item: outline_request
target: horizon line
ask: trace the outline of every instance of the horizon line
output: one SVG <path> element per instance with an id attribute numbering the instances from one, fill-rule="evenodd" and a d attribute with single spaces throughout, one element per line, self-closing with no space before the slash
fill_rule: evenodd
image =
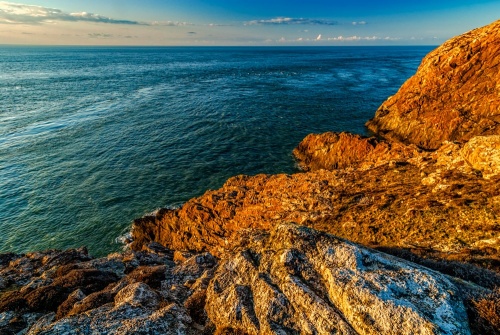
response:
<path id="1" fill-rule="evenodd" d="M 263 48 L 282 48 L 286 47 L 297 48 L 303 48 L 307 47 L 310 48 L 349 47 L 437 47 L 441 44 L 388 44 L 374 45 L 370 44 L 366 45 L 106 45 L 98 44 L 94 45 L 76 44 L 0 44 L 0 47 L 96 47 L 111 48 L 116 47 L 139 48 L 167 48 L 171 47 L 176 48 L 222 48 L 226 47 L 243 48 L 252 48 L 256 47 Z"/>

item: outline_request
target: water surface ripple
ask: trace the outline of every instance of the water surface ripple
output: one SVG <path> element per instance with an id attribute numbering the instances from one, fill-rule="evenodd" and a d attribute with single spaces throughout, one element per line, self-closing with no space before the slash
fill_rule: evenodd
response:
<path id="1" fill-rule="evenodd" d="M 177 205 L 210 189 L 219 188 L 227 178 L 237 174 L 292 173 L 295 169 L 291 151 L 305 135 L 333 130 L 365 133 L 364 123 L 387 97 L 395 93 L 401 84 L 414 73 L 423 56 L 430 51 L 430 47 L 253 48 L 105 48 L 75 47 L 0 47 L 0 219 L 0 252 L 22 252 L 50 248 L 66 248 L 87 245 L 93 255 L 102 255 L 121 248 L 114 239 L 127 230 L 133 219 L 160 207 Z"/>

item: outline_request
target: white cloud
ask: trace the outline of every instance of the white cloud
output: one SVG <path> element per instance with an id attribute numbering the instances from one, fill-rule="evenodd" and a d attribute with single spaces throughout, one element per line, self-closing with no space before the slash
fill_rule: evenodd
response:
<path id="1" fill-rule="evenodd" d="M 213 27 L 227 27 L 232 26 L 234 25 L 228 24 L 223 24 L 211 23 L 206 26 Z"/>
<path id="2" fill-rule="evenodd" d="M 353 20 L 352 25 L 365 25 L 368 23 L 365 21 L 354 21 Z"/>
<path id="3" fill-rule="evenodd" d="M 88 36 L 90 38 L 113 38 L 114 36 L 115 35 L 103 33 L 89 33 Z"/>
<path id="4" fill-rule="evenodd" d="M 338 22 L 336 21 L 321 19 L 294 18 L 284 17 L 279 17 L 271 19 L 257 20 L 248 21 L 243 24 L 248 25 L 295 25 L 299 24 L 308 25 L 338 25 Z"/>
<path id="5" fill-rule="evenodd" d="M 325 37 L 321 33 L 317 37 L 307 38 L 300 37 L 292 39 L 288 39 L 283 37 L 272 42 L 284 43 L 293 43 L 291 42 L 300 43 L 308 43 L 323 42 L 321 43 L 328 42 L 344 42 L 367 41 L 395 41 L 400 40 L 400 38 L 390 37 L 368 36 L 356 36 L 358 35 L 349 36 Z M 265 42 L 271 42 L 270 39 Z"/>
<path id="6" fill-rule="evenodd" d="M 47 22 L 62 21 L 68 21 L 73 22 L 80 21 L 95 22 L 113 24 L 135 25 L 139 25 L 143 23 L 136 21 L 114 19 L 96 14 L 84 12 L 74 13 L 67 13 L 57 9 L 33 5 L 30 5 L 0 1 L 0 23 L 21 24 L 39 24 Z"/>
<path id="7" fill-rule="evenodd" d="M 355 36 L 349 36 L 343 37 L 345 36 L 330 37 L 326 39 L 329 41 L 366 41 L 389 40 L 393 41 L 394 40 L 399 40 L 399 38 L 389 37 L 368 36 L 359 36 L 353 35 Z"/>
<path id="8" fill-rule="evenodd" d="M 158 26 L 193 26 L 194 24 L 188 22 L 170 21 L 154 21 L 150 23 L 141 23 L 145 25 Z"/>

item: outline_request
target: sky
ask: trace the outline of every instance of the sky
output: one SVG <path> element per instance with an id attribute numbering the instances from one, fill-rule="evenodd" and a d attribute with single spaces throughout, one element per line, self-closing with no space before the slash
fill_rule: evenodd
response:
<path id="1" fill-rule="evenodd" d="M 24 0 L 20 2 L 0 1 L 0 44 L 53 45 L 136 45 L 159 46 L 285 46 L 370 45 L 437 45 L 452 37 L 500 19 L 500 0 L 420 0 L 416 1 L 394 0 L 227 0 L 204 1 L 200 0 L 32 0 Z"/>

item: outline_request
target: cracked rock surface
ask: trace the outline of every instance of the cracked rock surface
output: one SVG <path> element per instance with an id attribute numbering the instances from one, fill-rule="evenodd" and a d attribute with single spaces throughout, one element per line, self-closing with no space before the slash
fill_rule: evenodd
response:
<path id="1" fill-rule="evenodd" d="M 194 254 L 174 263 L 171 253 L 126 252 L 92 260 L 84 250 L 52 251 L 22 255 L 10 255 L 10 261 L 1 263 L 0 273 L 8 282 L 6 289 L 0 291 L 0 334 L 290 334 L 470 334 L 468 315 L 462 295 L 463 290 L 478 295 L 489 293 L 487 289 L 464 283 L 426 268 L 310 228 L 282 222 L 270 231 L 253 230 L 247 235 L 240 236 L 243 241 L 220 260 L 208 253 Z M 29 278 L 16 275 L 30 263 L 59 258 L 65 261 L 54 261 L 42 271 L 22 270 Z"/>
<path id="2" fill-rule="evenodd" d="M 437 149 L 444 140 L 464 142 L 478 135 L 500 135 L 500 20 L 481 28 L 478 28 L 449 40 L 426 56 L 414 76 L 404 83 L 397 93 L 382 104 L 377 111 L 374 118 L 366 123 L 369 129 L 385 138 L 405 143 L 412 143 L 424 149 Z"/>

